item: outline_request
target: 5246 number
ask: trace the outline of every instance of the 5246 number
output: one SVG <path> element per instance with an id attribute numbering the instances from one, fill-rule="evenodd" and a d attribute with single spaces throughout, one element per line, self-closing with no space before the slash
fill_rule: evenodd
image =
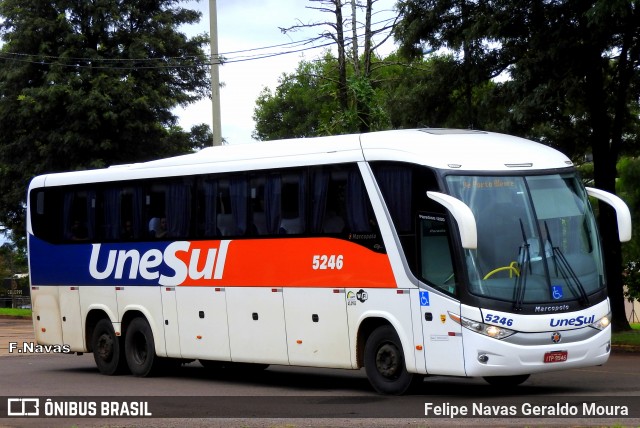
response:
<path id="1" fill-rule="evenodd" d="M 508 326 L 512 326 L 513 324 L 513 319 L 504 317 L 500 317 L 499 315 L 492 315 L 494 314 L 487 313 L 485 317 L 485 322 L 489 322 Z"/>
<path id="2" fill-rule="evenodd" d="M 314 255 L 313 257 L 312 268 L 315 270 L 325 270 L 329 269 L 334 270 L 338 270 L 342 269 L 344 264 L 343 255 Z"/>

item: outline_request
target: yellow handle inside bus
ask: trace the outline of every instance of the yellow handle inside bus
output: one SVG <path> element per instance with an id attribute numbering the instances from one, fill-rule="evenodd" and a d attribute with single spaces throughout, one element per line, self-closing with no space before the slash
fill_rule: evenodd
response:
<path id="1" fill-rule="evenodd" d="M 497 268 L 491 271 L 485 275 L 483 279 L 485 280 L 487 279 L 496 273 L 500 272 L 501 271 L 508 270 L 509 272 L 509 277 L 512 278 L 514 272 L 516 276 L 519 276 L 520 274 L 518 267 L 518 263 L 514 261 L 515 262 L 511 262 L 509 266 L 505 266 Z"/>

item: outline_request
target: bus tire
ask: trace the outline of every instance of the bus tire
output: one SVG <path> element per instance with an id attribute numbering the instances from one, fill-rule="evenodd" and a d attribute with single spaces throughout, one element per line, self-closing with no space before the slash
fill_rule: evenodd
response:
<path id="1" fill-rule="evenodd" d="M 493 386 L 502 387 L 514 387 L 519 385 L 526 381 L 530 377 L 529 373 L 524 375 L 500 376 L 488 376 L 484 377 L 484 380 Z"/>
<path id="2" fill-rule="evenodd" d="M 121 343 L 120 338 L 116 335 L 112 324 L 109 319 L 102 319 L 97 322 L 91 337 L 91 344 L 95 362 L 100 373 L 106 375 L 113 375 L 121 373 L 126 370 L 126 363 L 124 353 L 124 348 Z"/>
<path id="3" fill-rule="evenodd" d="M 152 331 L 150 325 L 144 318 L 139 317 L 132 320 L 127 329 L 125 336 L 125 352 L 127 364 L 133 375 L 140 377 L 150 376 L 154 374 L 159 365 L 159 359 L 155 353 L 155 344 Z"/>
<path id="4" fill-rule="evenodd" d="M 423 380 L 422 376 L 412 374 L 407 372 L 406 368 L 404 355 L 400 340 L 394 328 L 389 325 L 384 325 L 375 329 L 366 341 L 364 352 L 364 360 L 365 370 L 370 383 L 377 392 L 382 394 L 401 395 L 405 393 L 419 382 Z"/>

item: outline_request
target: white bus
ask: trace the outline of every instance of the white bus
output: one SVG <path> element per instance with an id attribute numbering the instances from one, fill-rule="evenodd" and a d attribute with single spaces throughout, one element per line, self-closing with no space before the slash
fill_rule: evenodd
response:
<path id="1" fill-rule="evenodd" d="M 34 328 L 38 344 L 64 344 L 77 353 L 92 352 L 99 371 L 108 375 L 128 370 L 138 376 L 148 376 L 172 361 L 199 360 L 206 367 L 288 365 L 365 370 L 371 385 L 380 393 L 401 394 L 428 375 L 483 377 L 491 384 L 518 385 L 534 373 L 604 364 L 610 354 L 611 318 L 600 243 L 588 195 L 608 202 L 616 209 L 621 242 L 631 237 L 629 209 L 617 196 L 583 186 L 570 159 L 553 149 L 521 138 L 479 131 L 420 129 L 214 147 L 183 156 L 97 170 L 41 175 L 31 181 L 28 198 L 28 241 Z"/>

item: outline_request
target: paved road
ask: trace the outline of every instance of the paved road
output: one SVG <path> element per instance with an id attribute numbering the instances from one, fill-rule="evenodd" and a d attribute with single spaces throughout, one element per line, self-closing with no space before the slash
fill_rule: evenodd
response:
<path id="1" fill-rule="evenodd" d="M 496 419 L 481 415 L 466 419 L 424 418 L 425 402 L 444 406 L 443 411 L 465 407 L 474 411 L 482 404 L 483 410 L 491 412 L 494 406 L 507 412 L 515 405 L 520 412 L 522 404 L 546 406 L 553 405 L 579 408 L 581 402 L 588 401 L 606 405 L 629 405 L 640 414 L 640 355 L 629 353 L 614 353 L 605 366 L 535 375 L 518 389 L 508 391 L 491 387 L 479 379 L 428 378 L 416 395 L 405 397 L 382 397 L 372 391 L 362 371 L 297 368 L 273 366 L 264 372 L 252 373 L 232 373 L 208 372 L 196 363 L 192 363 L 167 376 L 155 378 L 135 378 L 131 376 L 102 376 L 97 373 L 92 355 L 77 356 L 73 355 L 8 353 L 8 342 L 30 341 L 34 337 L 30 321 L 0 320 L 0 373 L 0 396 L 0 426 L 147 426 L 170 427 L 213 426 L 281 427 L 324 426 L 338 427 L 391 426 L 547 426 L 640 426 L 640 416 L 632 418 L 619 417 L 596 419 L 583 415 L 581 411 L 573 419 L 512 417 L 508 415 Z M 55 400 L 100 402 L 114 400 L 130 402 L 144 400 L 155 417 L 142 419 L 49 419 L 5 419 L 7 397 L 41 397 Z"/>
<path id="2" fill-rule="evenodd" d="M 31 319 L 21 319 L 0 317 L 0 357 L 9 355 L 9 343 L 16 343 L 21 349 L 24 342 L 34 342 L 34 336 L 33 325 Z"/>

